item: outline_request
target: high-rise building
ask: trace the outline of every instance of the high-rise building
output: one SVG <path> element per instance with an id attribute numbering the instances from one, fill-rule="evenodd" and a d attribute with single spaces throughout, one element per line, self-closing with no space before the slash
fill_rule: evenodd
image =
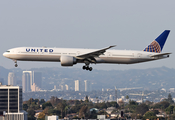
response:
<path id="1" fill-rule="evenodd" d="M 86 80 L 84 80 L 85 85 L 85 89 L 86 93 L 87 91 L 91 91 L 91 86 L 90 81 Z"/>
<path id="2" fill-rule="evenodd" d="M 80 81 L 79 80 L 75 80 L 75 91 L 80 91 Z"/>
<path id="3" fill-rule="evenodd" d="M 5 83 L 4 82 L 4 78 L 0 78 L 0 82 L 3 86 Z"/>
<path id="4" fill-rule="evenodd" d="M 57 88 L 55 84 L 54 86 L 54 90 L 58 89 Z"/>
<path id="5" fill-rule="evenodd" d="M 22 109 L 22 88 L 18 86 L 8 86 L 10 85 L 6 86 L 2 85 L 0 87 L 0 98 L 1 96 L 0 103 L 0 111 L 5 111 L 9 113 L 10 112 L 20 112 Z"/>
<path id="6" fill-rule="evenodd" d="M 31 85 L 31 90 L 32 92 L 39 91 L 41 90 L 34 82 L 32 86 Z"/>
<path id="7" fill-rule="evenodd" d="M 32 90 L 33 91 L 37 91 L 41 89 L 42 85 L 42 76 L 41 72 L 29 71 L 23 71 L 22 80 L 23 92 L 28 92 Z"/>
<path id="8" fill-rule="evenodd" d="M 11 72 L 9 72 L 8 77 L 8 85 L 16 85 L 16 78 L 15 73 Z"/>
<path id="9" fill-rule="evenodd" d="M 22 102 L 23 104 L 22 97 L 22 88 L 18 86 L 2 85 L 0 87 L 0 116 L 5 115 L 3 116 L 5 119 L 12 120 L 27 120 L 27 114 L 26 112 L 22 110 Z M 0 117 L 1 120 L 3 118 L 1 117 Z"/>
<path id="10" fill-rule="evenodd" d="M 66 83 L 65 86 L 65 90 L 69 90 L 69 87 Z"/>
<path id="11" fill-rule="evenodd" d="M 63 91 L 64 90 L 64 86 L 62 85 L 60 85 L 60 90 Z"/>
<path id="12" fill-rule="evenodd" d="M 32 86 L 34 82 L 36 86 L 40 88 L 42 88 L 42 73 L 41 72 L 37 72 L 33 71 L 33 77 Z"/>
<path id="13" fill-rule="evenodd" d="M 115 85 L 115 101 L 118 102 L 117 99 L 117 89 Z"/>
<path id="14" fill-rule="evenodd" d="M 32 71 L 23 71 L 22 80 L 22 82 L 23 92 L 27 92 L 31 91 L 31 87 L 32 75 Z"/>

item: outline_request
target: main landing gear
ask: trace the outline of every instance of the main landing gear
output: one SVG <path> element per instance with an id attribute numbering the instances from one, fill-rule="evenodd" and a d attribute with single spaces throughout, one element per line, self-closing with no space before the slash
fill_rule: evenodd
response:
<path id="1" fill-rule="evenodd" d="M 92 71 L 93 68 L 91 67 L 89 67 L 90 62 L 85 60 L 84 62 L 85 64 L 86 65 L 82 67 L 83 70 L 87 70 Z"/>
<path id="2" fill-rule="evenodd" d="M 17 61 L 15 60 L 14 59 L 15 65 L 15 67 L 18 67 Z"/>

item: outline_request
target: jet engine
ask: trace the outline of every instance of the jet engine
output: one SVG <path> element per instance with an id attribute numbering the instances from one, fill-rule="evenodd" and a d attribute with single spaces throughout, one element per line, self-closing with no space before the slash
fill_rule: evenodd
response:
<path id="1" fill-rule="evenodd" d="M 72 66 L 77 63 L 77 59 L 75 57 L 71 56 L 61 56 L 60 60 L 61 64 L 61 66 Z"/>

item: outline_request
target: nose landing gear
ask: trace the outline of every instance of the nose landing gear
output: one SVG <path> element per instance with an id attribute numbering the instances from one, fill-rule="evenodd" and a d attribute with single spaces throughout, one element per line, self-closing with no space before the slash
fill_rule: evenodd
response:
<path id="1" fill-rule="evenodd" d="M 15 65 L 15 67 L 18 67 L 17 61 L 15 60 L 14 59 Z"/>

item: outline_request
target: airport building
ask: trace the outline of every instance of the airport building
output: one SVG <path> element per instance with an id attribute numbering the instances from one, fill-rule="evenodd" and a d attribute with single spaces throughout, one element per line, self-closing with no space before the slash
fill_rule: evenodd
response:
<path id="1" fill-rule="evenodd" d="M 0 85 L 0 120 L 27 120 L 27 112 L 23 111 L 22 108 L 22 102 L 23 104 L 22 97 L 22 88 L 18 86 L 4 85 Z"/>
<path id="2" fill-rule="evenodd" d="M 11 72 L 9 72 L 8 77 L 8 85 L 16 85 L 16 77 L 15 73 Z"/>

